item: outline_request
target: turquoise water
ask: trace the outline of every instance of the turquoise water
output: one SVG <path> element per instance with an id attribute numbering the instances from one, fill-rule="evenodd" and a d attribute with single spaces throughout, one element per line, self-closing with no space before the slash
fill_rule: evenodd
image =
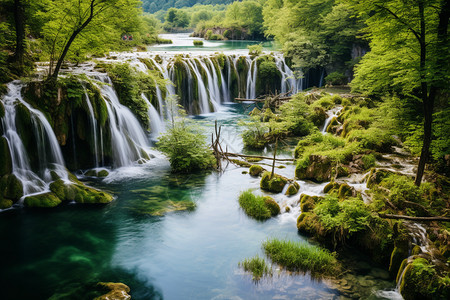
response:
<path id="1" fill-rule="evenodd" d="M 178 34 L 164 34 L 160 35 L 161 38 L 173 40 L 173 44 L 163 44 L 149 47 L 147 51 L 158 52 L 166 52 L 164 51 L 173 52 L 213 52 L 218 51 L 223 52 L 232 51 L 236 52 L 237 51 L 248 52 L 247 47 L 248 45 L 262 44 L 264 51 L 276 51 L 280 48 L 274 41 L 263 41 L 265 42 L 257 41 L 212 41 L 191 37 L 189 33 L 180 33 Z M 204 44 L 201 46 L 193 46 L 193 40 L 202 40 Z"/>

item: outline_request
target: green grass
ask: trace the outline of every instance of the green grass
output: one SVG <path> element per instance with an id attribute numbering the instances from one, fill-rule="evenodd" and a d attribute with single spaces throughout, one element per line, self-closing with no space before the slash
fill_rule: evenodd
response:
<path id="1" fill-rule="evenodd" d="M 286 240 L 270 239 L 263 243 L 263 248 L 267 256 L 274 262 L 291 271 L 310 271 L 313 276 L 328 276 L 335 275 L 340 271 L 340 266 L 334 255 L 327 250 L 304 242 L 295 242 Z"/>
<path id="2" fill-rule="evenodd" d="M 265 220 L 271 217 L 272 214 L 270 210 L 267 206 L 265 202 L 264 196 L 257 196 L 253 194 L 250 190 L 248 190 L 241 193 L 239 197 L 239 203 L 241 207 L 245 212 L 249 216 L 259 220 Z"/>
<path id="3" fill-rule="evenodd" d="M 194 46 L 203 46 L 203 44 L 204 44 L 202 40 L 194 40 L 193 43 Z"/>
<path id="4" fill-rule="evenodd" d="M 272 270 L 270 266 L 266 263 L 265 259 L 261 258 L 258 255 L 252 258 L 246 259 L 245 259 L 241 262 L 239 262 L 239 266 L 243 268 L 246 272 L 251 272 L 253 276 L 253 280 L 257 281 L 259 280 L 264 276 L 272 276 Z"/>

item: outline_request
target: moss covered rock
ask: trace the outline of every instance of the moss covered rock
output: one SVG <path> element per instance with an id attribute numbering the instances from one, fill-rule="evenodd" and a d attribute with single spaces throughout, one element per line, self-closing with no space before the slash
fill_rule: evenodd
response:
<path id="1" fill-rule="evenodd" d="M 388 170 L 382 169 L 371 169 L 367 179 L 367 187 L 371 188 L 381 183 L 382 180 L 392 174 L 394 174 L 394 173 Z"/>
<path id="2" fill-rule="evenodd" d="M 298 164 L 296 168 L 295 173 L 296 177 L 301 180 L 307 179 L 308 180 L 312 180 L 318 182 L 322 182 L 327 181 L 331 179 L 332 161 L 328 157 L 319 155 L 310 155 L 306 164 Z"/>
<path id="3" fill-rule="evenodd" d="M 252 176 L 258 176 L 262 174 L 265 170 L 262 166 L 258 165 L 252 165 L 249 169 L 249 174 Z"/>
<path id="4" fill-rule="evenodd" d="M 335 133 L 336 131 L 336 126 L 340 124 L 339 123 L 336 117 L 333 117 L 328 125 L 326 129 L 326 132 L 331 133 Z"/>
<path id="5" fill-rule="evenodd" d="M 329 182 L 327 185 L 325 185 L 323 192 L 328 194 L 333 192 L 339 190 L 340 184 L 334 181 Z"/>
<path id="6" fill-rule="evenodd" d="M 9 208 L 13 205 L 13 201 L 8 199 L 0 199 L 0 209 L 5 209 Z"/>
<path id="7" fill-rule="evenodd" d="M 5 113 L 5 109 L 3 104 L 4 103 L 0 102 L 0 118 L 4 117 Z"/>
<path id="8" fill-rule="evenodd" d="M 271 178 L 271 173 L 269 172 L 264 172 L 261 179 L 260 184 L 261 189 L 272 192 L 277 193 L 278 193 L 282 192 L 284 187 L 287 183 L 288 179 L 280 175 L 276 174 Z"/>
<path id="9" fill-rule="evenodd" d="M 340 185 L 338 193 L 338 198 L 340 199 L 344 199 L 348 197 L 354 196 L 356 193 L 353 188 L 346 183 L 344 183 Z"/>
<path id="10" fill-rule="evenodd" d="M 6 175 L 1 178 L 0 181 L 0 193 L 1 191 L 3 197 L 11 200 L 14 202 L 18 201 L 23 195 L 23 185 L 21 181 L 13 174 L 9 174 L 11 175 Z"/>
<path id="11" fill-rule="evenodd" d="M 106 169 L 97 170 L 93 169 L 88 171 L 83 175 L 87 176 L 94 177 L 106 177 L 110 174 L 109 173 Z"/>
<path id="12" fill-rule="evenodd" d="M 294 195 L 297 194 L 300 188 L 300 185 L 296 182 L 294 182 L 290 184 L 289 185 L 287 189 L 285 194 L 288 196 Z"/>
<path id="13" fill-rule="evenodd" d="M 323 107 L 314 107 L 314 109 L 312 113 L 309 117 L 315 126 L 319 127 L 323 125 L 327 117 L 327 115 Z"/>
<path id="14" fill-rule="evenodd" d="M 104 282 L 99 282 L 97 285 L 97 289 L 101 290 L 108 293 L 101 296 L 94 298 L 94 300 L 127 300 L 131 299 L 131 297 L 128 293 L 130 292 L 130 288 L 126 285 L 122 283 Z"/>
<path id="15" fill-rule="evenodd" d="M 264 199 L 265 206 L 270 210 L 272 216 L 275 216 L 279 214 L 280 212 L 280 207 L 276 201 L 271 197 L 269 196 L 265 196 Z"/>
<path id="16" fill-rule="evenodd" d="M 318 203 L 322 198 L 323 197 L 316 196 L 312 196 L 304 194 L 303 193 L 300 197 L 300 208 L 302 213 L 307 212 L 309 212 L 313 210 L 317 202 Z"/>
<path id="17" fill-rule="evenodd" d="M 10 150 L 8 144 L 8 143 L 5 137 L 0 137 L 0 177 L 4 175 L 10 174 L 12 171 L 12 164 Z"/>
<path id="18" fill-rule="evenodd" d="M 27 207 L 32 208 L 52 208 L 57 206 L 62 202 L 54 193 L 50 192 L 46 193 L 25 197 L 24 201 L 24 205 Z"/>

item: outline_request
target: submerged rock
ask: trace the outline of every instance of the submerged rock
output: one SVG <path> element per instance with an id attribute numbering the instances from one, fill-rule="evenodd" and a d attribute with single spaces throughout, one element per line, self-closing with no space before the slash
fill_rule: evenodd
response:
<path id="1" fill-rule="evenodd" d="M 126 285 L 122 283 L 104 282 L 99 282 L 97 285 L 98 288 L 109 292 L 101 296 L 94 298 L 94 300 L 127 300 L 131 299 L 131 297 L 128 293 L 130 292 L 130 288 Z"/>
<path id="2" fill-rule="evenodd" d="M 271 178 L 271 173 L 269 172 L 264 172 L 261 179 L 260 184 L 261 189 L 272 192 L 277 193 L 278 193 L 282 192 L 284 187 L 287 183 L 288 179 L 280 175 L 276 174 Z"/>
<path id="3" fill-rule="evenodd" d="M 109 173 L 106 169 L 98 170 L 93 169 L 88 171 L 83 175 L 87 176 L 92 177 L 106 177 L 110 174 Z"/>

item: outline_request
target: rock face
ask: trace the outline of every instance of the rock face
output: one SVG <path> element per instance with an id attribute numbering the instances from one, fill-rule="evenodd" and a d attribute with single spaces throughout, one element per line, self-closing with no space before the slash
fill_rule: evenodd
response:
<path id="1" fill-rule="evenodd" d="M 12 171 L 12 165 L 11 156 L 9 148 L 8 143 L 5 137 L 0 137 L 0 177 L 11 173 Z"/>
<path id="2" fill-rule="evenodd" d="M 305 179 L 310 180 L 317 182 L 322 182 L 329 181 L 331 177 L 332 164 L 331 160 L 327 157 L 319 155 L 309 155 L 309 163 L 306 167 L 298 165 L 295 171 L 295 174 L 298 179 L 303 180 Z"/>
<path id="3" fill-rule="evenodd" d="M 271 179 L 271 173 L 269 172 L 265 172 L 262 177 L 260 184 L 261 189 L 272 192 L 277 193 L 278 193 L 282 192 L 284 187 L 287 183 L 288 179 L 284 177 L 277 174 L 275 174 Z"/>
<path id="4" fill-rule="evenodd" d="M 94 298 L 94 300 L 127 300 L 131 299 L 131 297 L 128 293 L 130 292 L 130 288 L 126 285 L 122 283 L 104 282 L 100 282 L 97 284 L 97 288 L 102 289 L 100 290 L 109 291 L 107 293 L 101 296 Z"/>

